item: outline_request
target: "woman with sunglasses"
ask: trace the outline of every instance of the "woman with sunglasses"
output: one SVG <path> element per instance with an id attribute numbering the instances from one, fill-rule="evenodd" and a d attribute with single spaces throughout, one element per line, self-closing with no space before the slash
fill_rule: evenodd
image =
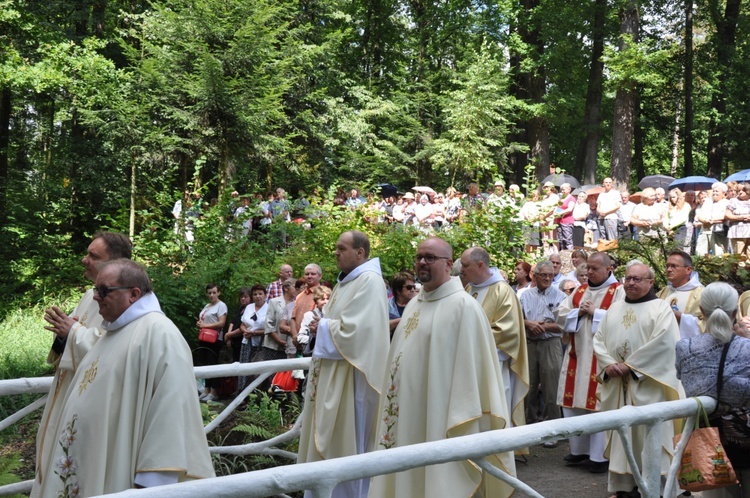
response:
<path id="1" fill-rule="evenodd" d="M 391 281 L 391 287 L 393 295 L 388 302 L 391 338 L 399 323 L 404 309 L 410 300 L 414 298 L 417 294 L 417 289 L 415 283 L 415 276 L 410 272 L 405 271 L 395 274 Z"/>

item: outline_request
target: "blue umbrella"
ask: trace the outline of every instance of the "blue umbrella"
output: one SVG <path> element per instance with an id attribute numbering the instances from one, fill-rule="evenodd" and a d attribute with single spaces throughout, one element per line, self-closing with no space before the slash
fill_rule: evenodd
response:
<path id="1" fill-rule="evenodd" d="M 690 177 L 680 178 L 675 180 L 669 184 L 668 189 L 679 188 L 684 192 L 691 190 L 697 191 L 702 190 L 710 190 L 714 183 L 719 182 L 716 179 L 703 176 L 688 176 Z"/>
<path id="2" fill-rule="evenodd" d="M 746 169 L 734 173 L 724 179 L 725 183 L 729 181 L 746 182 L 750 181 L 750 169 Z"/>

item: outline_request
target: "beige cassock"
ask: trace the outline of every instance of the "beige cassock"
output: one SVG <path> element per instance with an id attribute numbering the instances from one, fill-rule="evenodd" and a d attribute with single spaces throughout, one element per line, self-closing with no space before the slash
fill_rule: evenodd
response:
<path id="1" fill-rule="evenodd" d="M 63 354 L 59 355 L 51 350 L 48 358 L 48 363 L 57 365 L 37 434 L 36 445 L 36 481 L 42 478 L 41 470 L 52 468 L 51 458 L 54 448 L 58 443 L 58 436 L 60 432 L 61 409 L 70 389 L 71 383 L 80 363 L 84 357 L 102 335 L 101 325 L 102 321 L 98 304 L 93 298 L 95 290 L 89 289 L 80 300 L 77 306 L 70 316 L 77 318 L 77 322 L 72 326 L 69 332 Z"/>
<path id="2" fill-rule="evenodd" d="M 159 312 L 151 312 L 118 329 L 106 332 L 82 360 L 72 380 L 69 392 L 61 407 L 60 428 L 49 456 L 45 455 L 31 496 L 47 498 L 62 496 L 89 496 L 112 493 L 133 488 L 135 475 L 140 472 L 178 472 L 180 481 L 214 476 L 195 388 L 191 351 L 179 331 L 169 319 Z"/>
<path id="3" fill-rule="evenodd" d="M 389 369 L 383 391 L 376 434 L 378 449 L 386 449 L 505 428 L 508 424 L 508 413 L 494 339 L 484 312 L 476 301 L 463 289 L 457 277 L 431 292 L 421 291 L 418 296 L 410 301 L 395 332 L 388 360 Z M 460 498 L 478 496 L 497 498 L 510 496 L 514 491 L 511 487 L 487 474 L 468 460 L 412 469 L 373 478 L 369 498 L 423 498 L 443 497 Z M 487 456 L 487 462 L 515 476 L 513 452 Z"/>
<path id="4" fill-rule="evenodd" d="M 514 377 L 513 388 L 509 402 L 512 426 L 521 426 L 526 424 L 524 405 L 524 401 L 529 389 L 529 375 L 525 328 L 522 309 L 517 296 L 510 286 L 505 282 L 496 282 L 486 288 L 486 293 L 481 287 L 475 288 L 470 284 L 467 288 L 467 292 L 479 300 L 484 311 L 489 320 L 497 349 L 509 357 L 509 367 Z"/>
<path id="5" fill-rule="evenodd" d="M 690 331 L 686 331 L 686 324 L 679 323 L 681 338 L 689 338 L 701 333 L 705 333 L 705 324 L 700 307 L 701 298 L 704 288 L 702 285 L 689 291 L 682 291 L 674 292 L 667 286 L 661 289 L 657 297 L 667 302 L 670 306 L 674 304 L 677 305 L 681 300 L 680 294 L 687 294 L 684 309 L 681 309 L 682 313 L 689 314 L 696 318 L 696 322 L 698 329 L 697 333 L 690 333 Z"/>
<path id="6" fill-rule="evenodd" d="M 594 339 L 594 349 L 597 357 L 599 371 L 598 380 L 602 383 L 601 394 L 601 410 L 615 410 L 626 405 L 639 406 L 684 398 L 684 391 L 676 376 L 675 363 L 675 346 L 680 337 L 678 325 L 671 308 L 665 301 L 656 298 L 646 302 L 630 303 L 622 301 L 613 304 L 602 321 Z M 607 431 L 607 453 L 609 457 L 610 486 L 617 476 L 632 475 L 620 437 L 612 431 Z M 673 437 L 681 427 L 669 419 L 662 424 L 662 446 L 661 475 L 667 475 L 673 452 Z M 624 361 L 638 377 L 638 381 L 629 375 L 624 378 L 604 378 L 604 369 L 610 365 Z M 633 449 L 638 466 L 642 466 L 641 454 L 645 444 L 645 426 L 638 426 L 631 429 Z M 632 487 L 619 487 L 609 491 L 628 490 Z"/>
<path id="7" fill-rule="evenodd" d="M 328 359 L 319 357 L 314 353 L 305 399 L 298 457 L 298 462 L 302 463 L 353 455 L 369 451 L 371 447 L 360 447 L 369 440 L 374 425 L 381 384 L 385 374 L 389 335 L 387 296 L 378 259 L 374 258 L 358 267 L 336 285 L 323 312 L 335 349 L 343 359 Z M 321 342 L 321 327 L 318 328 L 317 352 Z M 364 430 L 357 430 L 358 418 Z M 338 496 L 341 491 L 336 491 L 333 496 Z"/>

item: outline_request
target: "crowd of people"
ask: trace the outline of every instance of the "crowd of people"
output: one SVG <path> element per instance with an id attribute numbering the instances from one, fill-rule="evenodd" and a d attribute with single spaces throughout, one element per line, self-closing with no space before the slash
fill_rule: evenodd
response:
<path id="1" fill-rule="evenodd" d="M 638 406 L 695 395 L 716 395 L 716 378 L 693 375 L 685 380 L 684 371 L 694 372 L 678 352 L 688 344 L 714 341 L 710 317 L 717 315 L 715 304 L 708 310 L 703 302 L 719 291 L 726 292 L 727 284 L 702 285 L 688 253 L 677 248 L 669 255 L 665 267 L 668 285 L 656 293 L 653 269 L 638 261 L 627 263 L 624 278 L 618 281 L 614 273 L 615 261 L 605 252 L 571 251 L 572 270 L 564 274 L 561 253 L 554 253 L 533 265 L 519 260 L 512 278 L 490 264 L 490 252 L 478 247 L 469 248 L 453 263 L 445 251 L 421 252 L 421 245 L 415 265 L 416 272 L 402 271 L 383 281 L 379 292 L 388 303 L 379 307 L 373 299 L 367 306 L 370 319 L 386 320 L 392 345 L 388 363 L 391 381 L 381 395 L 378 433 L 379 449 L 415 441 L 413 421 L 395 423 L 393 409 L 400 386 L 394 380 L 402 375 L 436 376 L 428 365 L 406 367 L 393 348 L 405 355 L 402 343 L 413 331 L 408 322 L 415 312 L 410 302 L 422 300 L 420 314 L 429 301 L 429 276 L 419 266 L 435 267 L 444 258 L 463 290 L 480 307 L 495 346 L 504 410 L 500 412 L 504 428 L 612 409 L 627 405 Z M 620 438 L 605 432 L 588 436 L 569 438 L 570 452 L 564 459 L 569 466 L 587 466 L 592 473 L 609 473 L 609 487 L 614 496 L 639 496 Z M 279 344 L 287 344 L 286 355 L 316 355 L 316 323 L 328 316 L 329 288 L 322 286 L 320 268 L 313 264 L 306 266 L 301 292 L 294 301 L 287 297 L 285 317 L 304 314 L 301 330 L 293 326 Z M 750 374 L 737 372 L 741 363 L 733 363 L 728 375 L 727 406 L 748 408 L 750 397 Z M 445 483 L 428 472 L 403 480 L 374 481 L 380 496 L 401 496 L 393 493 L 402 484 L 409 493 L 429 478 L 444 487 Z M 673 425 L 669 422 L 663 425 L 663 475 L 668 471 L 672 448 Z M 272 288 L 295 286 L 290 265 L 281 265 L 278 280 L 270 283 L 263 295 L 270 297 Z M 750 318 L 738 325 L 740 336 L 733 344 L 741 352 L 748 346 Z M 740 306 L 734 290 L 734 309 L 723 303 L 720 311 L 732 323 Z M 637 464 L 646 437 L 639 428 L 633 432 Z M 333 335 L 326 340 L 335 361 L 345 359 Z M 460 351 L 464 359 L 482 363 L 471 352 L 453 344 L 440 347 Z M 399 394 L 399 413 L 404 414 L 404 398 L 419 398 L 417 391 Z M 428 404 L 409 414 L 422 421 L 421 410 L 432 410 Z M 452 320 L 441 315 L 439 323 L 452 331 Z M 268 318 L 265 329 L 266 338 L 277 329 Z M 450 436 L 446 433 L 423 435 L 425 441 Z M 424 353 L 438 347 L 428 342 L 418 345 Z M 740 475 L 746 475 L 744 459 L 737 458 Z M 308 448 L 307 458 L 318 459 L 319 453 Z M 744 352 L 730 355 L 730 362 L 739 361 Z M 449 388 L 445 402 L 448 407 L 454 394 Z M 468 324 L 454 326 L 464 334 Z M 367 496 L 359 491 L 341 496 Z M 338 456 L 360 452 L 339 450 Z M 556 447 L 558 442 L 547 442 L 544 447 Z M 512 469 L 512 463 L 500 465 L 506 470 Z M 738 394 L 749 397 L 738 403 Z"/>
<path id="2" fill-rule="evenodd" d="M 571 251 L 572 271 L 562 272 L 564 253 L 553 252 L 534 264 L 518 260 L 512 279 L 491 264 L 488 249 L 470 246 L 454 258 L 453 248 L 440 237 L 428 236 L 416 249 L 413 268 L 385 279 L 365 233 L 351 231 L 341 234 L 334 249 L 339 271 L 334 284 L 324 281 L 320 266 L 311 261 L 297 280 L 291 265 L 281 264 L 275 281 L 242 289 L 232 319 L 217 284 L 206 284 L 207 303 L 196 316 L 196 364 L 216 364 L 222 347 L 230 346 L 234 362 L 260 361 L 308 355 L 313 362 L 306 376 L 298 462 L 310 462 L 596 412 L 683 398 L 686 394 L 717 397 L 721 412 L 750 407 L 750 376 L 746 367 L 750 341 L 749 299 L 725 284 L 702 285 L 688 252 L 675 248 L 666 261 L 667 286 L 656 293 L 653 269 L 638 260 L 626 263 L 624 279 L 615 278 L 615 261 L 605 252 Z M 144 268 L 125 259 L 131 255 L 126 237 L 105 233 L 96 235 L 83 262 L 87 277 L 97 283 L 70 316 L 53 307 L 44 315 L 56 337 L 50 359 L 61 357 L 38 437 L 37 475 L 32 496 L 52 497 L 74 488 L 83 496 L 211 476 L 194 385 L 181 381 L 170 387 L 167 361 L 186 366 L 186 342 L 171 331 L 155 345 L 149 336 L 174 327 L 161 311 Z M 514 490 L 481 468 L 455 462 L 338 484 L 334 490 L 335 497 L 510 496 Z M 586 466 L 593 473 L 608 473 L 608 489 L 615 498 L 640 496 L 632 473 L 640 469 L 646 429 L 632 428 L 637 469 L 632 468 L 619 437 L 610 432 L 569 438 L 568 466 Z M 137 433 L 127 433 L 128 440 L 152 449 L 145 453 L 114 438 L 118 451 L 96 445 L 93 434 L 116 433 L 129 416 L 143 421 Z M 84 393 L 112 388 L 123 395 L 116 410 L 92 418 L 83 414 L 93 399 Z M 191 434 L 182 450 L 156 455 L 176 432 L 158 422 L 175 420 L 182 436 Z M 673 422 L 662 423 L 662 475 L 666 477 L 672 453 Z M 515 458 L 526 453 L 522 450 L 492 455 L 487 462 L 501 470 L 515 475 Z M 748 462 L 740 455 L 735 458 L 740 484 L 723 496 L 748 496 Z M 216 402 L 219 386 L 207 380 L 199 401 Z M 712 375 L 725 343 L 728 352 L 722 381 Z M 619 221 L 605 223 L 617 203 L 603 203 L 604 232 L 618 228 Z M 159 401 L 172 398 L 174 389 L 181 389 L 174 406 Z M 109 479 L 107 469 L 115 464 L 123 467 Z M 173 357 L 161 358 L 158 348 L 169 348 Z M 252 379 L 239 378 L 238 392 Z"/>
<path id="3" fill-rule="evenodd" d="M 750 184 L 733 182 L 717 182 L 709 189 L 700 191 L 649 187 L 635 193 L 616 188 L 611 178 L 605 178 L 601 187 L 574 190 L 568 182 L 558 185 L 548 182 L 524 194 L 516 183 L 506 189 L 504 180 L 498 180 L 483 193 L 477 183 L 469 183 L 463 193 L 450 186 L 444 193 L 428 187 L 417 187 L 415 193 L 384 190 L 381 195 L 371 191 L 364 198 L 356 188 L 346 191 L 339 187 L 332 200 L 333 205 L 346 209 L 366 210 L 368 219 L 375 223 L 416 225 L 433 234 L 460 222 L 471 210 L 499 208 L 508 209 L 502 215 L 524 224 L 526 251 L 548 255 L 566 249 L 606 250 L 613 247 L 612 242 L 624 239 L 654 239 L 673 240 L 676 246 L 692 255 L 721 255 L 727 253 L 739 254 L 744 262 L 750 255 Z M 297 199 L 290 199 L 282 187 L 264 196 L 260 194 L 241 196 L 235 191 L 230 208 L 231 214 L 242 227 L 242 235 L 247 236 L 254 230 L 263 230 L 279 220 L 301 223 L 316 216 L 316 208 L 323 200 L 318 189 L 309 197 L 302 191 Z M 186 190 L 185 200 L 178 201 L 173 210 L 176 232 L 182 227 L 186 240 L 192 241 L 195 222 L 200 216 L 201 198 L 196 194 L 193 200 Z"/>

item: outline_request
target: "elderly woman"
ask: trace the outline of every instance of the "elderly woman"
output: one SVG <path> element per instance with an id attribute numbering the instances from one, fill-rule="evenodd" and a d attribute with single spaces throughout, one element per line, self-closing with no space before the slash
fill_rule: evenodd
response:
<path id="1" fill-rule="evenodd" d="M 266 314 L 268 307 L 266 301 L 266 290 L 264 286 L 257 284 L 251 288 L 252 303 L 247 306 L 242 316 L 240 328 L 243 334 L 243 338 L 240 356 L 240 363 L 249 363 L 252 359 L 253 355 L 260 349 L 265 331 Z M 240 376 L 238 379 L 238 390 L 242 391 L 250 381 L 250 376 Z"/>
<path id="2" fill-rule="evenodd" d="M 737 311 L 738 295 L 734 288 L 725 283 L 717 282 L 707 285 L 701 296 L 701 311 L 706 320 L 706 333 L 695 337 L 678 341 L 676 348 L 676 361 L 677 377 L 681 380 L 687 396 L 708 396 L 718 399 L 717 413 L 722 414 L 733 408 L 750 410 L 750 370 L 747 366 L 750 362 L 750 339 L 733 334 L 733 325 Z M 726 447 L 727 454 L 736 471 L 741 487 L 735 486 L 709 491 L 703 491 L 704 498 L 745 497 L 750 496 L 750 452 L 736 452 L 730 447 Z M 726 348 L 726 354 L 721 385 L 718 384 L 718 373 L 723 353 Z"/>
<path id="3" fill-rule="evenodd" d="M 571 252 L 571 261 L 573 269 L 568 273 L 564 275 L 564 278 L 573 281 L 578 282 L 578 267 L 582 264 L 587 263 L 588 257 L 587 253 L 584 250 L 578 249 Z"/>
<path id="4" fill-rule="evenodd" d="M 580 192 L 577 196 L 576 204 L 573 209 L 572 214 L 574 220 L 573 227 L 573 245 L 575 249 L 581 249 L 584 247 L 584 243 L 586 227 L 586 222 L 591 212 L 588 202 L 588 196 L 586 192 Z"/>
<path id="5" fill-rule="evenodd" d="M 725 218 L 731 223 L 728 232 L 728 237 L 735 254 L 739 256 L 746 262 L 750 257 L 750 184 L 744 183 L 739 186 L 737 196 L 729 201 L 726 209 Z"/>
<path id="6" fill-rule="evenodd" d="M 393 297 L 389 299 L 388 304 L 390 330 L 391 338 L 399 323 L 404 309 L 410 300 L 414 298 L 418 293 L 415 282 L 415 276 L 410 272 L 405 271 L 395 274 L 390 283 Z"/>
<path id="7" fill-rule="evenodd" d="M 557 188 L 550 182 L 546 182 L 543 188 L 543 197 L 540 203 L 540 218 L 541 232 L 544 255 L 547 256 L 559 252 L 555 239 L 556 224 L 554 220 L 554 214 L 560 203 L 560 197 L 557 193 Z"/>
<path id="8" fill-rule="evenodd" d="M 540 223 L 540 209 L 539 192 L 534 189 L 531 194 L 531 198 L 524 203 L 519 212 L 519 217 L 527 222 L 524 227 L 525 250 L 529 253 L 534 253 L 540 244 L 540 233 L 539 229 Z"/>
<path id="9" fill-rule="evenodd" d="M 296 349 L 292 342 L 291 315 L 297 293 L 295 286 L 297 281 L 293 278 L 287 278 L 282 284 L 283 295 L 268 301 L 263 341 L 262 346 L 257 355 L 253 357 L 253 361 L 261 361 L 281 359 L 294 356 Z"/>
<path id="10" fill-rule="evenodd" d="M 728 189 L 727 185 L 721 182 L 717 182 L 712 185 L 711 194 L 711 201 L 705 203 L 702 209 L 697 213 L 697 217 L 704 225 L 704 232 L 707 228 L 706 236 L 707 252 L 717 256 L 723 255 L 728 250 L 728 243 L 726 227 L 724 224 L 726 211 L 729 201 L 726 197 Z M 697 247 L 696 251 L 701 254 L 700 250 Z"/>
<path id="11" fill-rule="evenodd" d="M 678 248 L 684 247 L 687 236 L 687 228 L 691 207 L 685 200 L 685 196 L 679 188 L 673 188 L 669 193 L 669 203 L 663 220 L 663 224 L 669 235 L 676 243 Z"/>

